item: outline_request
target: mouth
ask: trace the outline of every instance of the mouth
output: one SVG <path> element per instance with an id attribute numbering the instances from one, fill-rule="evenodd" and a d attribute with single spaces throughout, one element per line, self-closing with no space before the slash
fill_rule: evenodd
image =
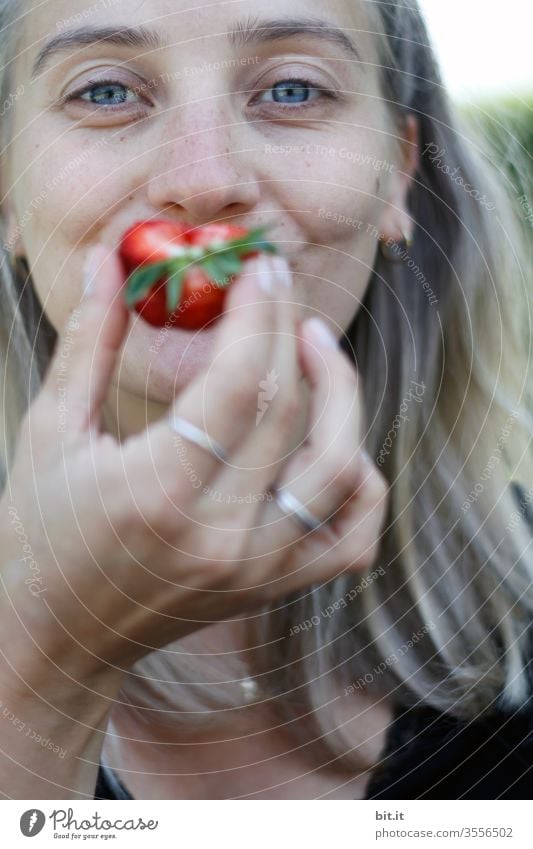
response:
<path id="1" fill-rule="evenodd" d="M 267 226 L 250 230 L 231 224 L 211 224 L 191 229 L 182 223 L 176 224 L 161 220 L 136 221 L 125 233 L 120 242 L 119 253 L 125 275 L 124 296 L 128 307 L 138 312 L 144 320 L 158 328 L 175 325 L 175 329 L 198 330 L 208 326 L 222 314 L 228 288 L 241 272 L 245 261 L 262 253 L 278 254 L 278 248 L 265 237 Z"/>

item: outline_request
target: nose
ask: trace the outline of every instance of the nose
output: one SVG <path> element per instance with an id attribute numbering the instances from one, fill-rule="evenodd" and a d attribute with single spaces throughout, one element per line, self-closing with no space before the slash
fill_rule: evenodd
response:
<path id="1" fill-rule="evenodd" d="M 148 201 L 154 208 L 181 213 L 180 219 L 192 224 L 201 224 L 224 218 L 238 217 L 250 212 L 258 203 L 260 196 L 259 184 L 254 173 L 252 156 L 238 149 L 243 147 L 236 137 L 240 124 L 227 126 L 228 117 L 215 110 L 208 110 L 201 115 L 202 106 L 189 104 L 172 111 L 172 115 L 163 122 L 156 144 L 156 149 L 151 150 L 150 176 L 148 180 Z"/>

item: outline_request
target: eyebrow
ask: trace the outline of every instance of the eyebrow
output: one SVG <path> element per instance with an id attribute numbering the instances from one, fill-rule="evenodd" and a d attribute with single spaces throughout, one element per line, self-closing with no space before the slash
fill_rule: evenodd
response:
<path id="1" fill-rule="evenodd" d="M 226 34 L 231 46 L 242 47 L 299 36 L 305 36 L 318 39 L 342 49 L 345 54 L 362 62 L 359 52 L 356 46 L 343 30 L 322 19 L 313 17 L 297 17 L 299 18 L 262 19 L 254 18 L 236 22 Z M 160 33 L 140 25 L 139 27 L 113 26 L 81 27 L 58 34 L 49 40 L 39 52 L 33 64 L 31 76 L 32 81 L 53 56 L 81 47 L 104 42 L 114 45 L 152 50 L 158 50 L 170 46 Z"/>
<path id="2" fill-rule="evenodd" d="M 39 52 L 34 62 L 31 75 L 32 81 L 54 55 L 73 50 L 77 48 L 103 42 L 119 46 L 157 50 L 167 46 L 162 36 L 157 32 L 141 25 L 135 28 L 129 27 L 109 27 L 105 26 L 93 27 L 81 27 L 58 34 L 49 40 Z"/>
<path id="3" fill-rule="evenodd" d="M 352 58 L 362 61 L 360 54 L 356 46 L 340 27 L 336 27 L 324 19 L 304 16 L 305 17 L 262 20 L 255 18 L 249 18 L 242 22 L 237 21 L 233 26 L 233 32 L 228 33 L 229 40 L 235 46 L 241 47 L 266 41 L 271 41 L 304 35 L 319 39 L 334 46 L 339 47 Z"/>

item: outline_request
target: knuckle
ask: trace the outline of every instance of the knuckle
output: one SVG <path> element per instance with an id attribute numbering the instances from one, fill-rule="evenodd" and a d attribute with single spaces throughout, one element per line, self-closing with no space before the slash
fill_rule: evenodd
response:
<path id="1" fill-rule="evenodd" d="M 227 398 L 229 406 L 234 410 L 236 415 L 247 416 L 255 415 L 257 409 L 259 386 L 259 382 L 253 369 L 250 369 L 248 374 L 232 380 L 227 392 Z"/>
<path id="2" fill-rule="evenodd" d="M 388 503 L 389 493 L 389 486 L 386 478 L 376 465 L 372 463 L 365 475 L 366 480 L 365 484 L 365 494 L 369 501 L 373 503 L 379 503 L 383 501 L 384 505 Z"/>
<path id="3" fill-rule="evenodd" d="M 299 423 L 301 415 L 301 405 L 294 387 L 289 390 L 278 393 L 278 397 L 274 398 L 273 405 L 275 410 L 276 426 L 284 435 L 288 435 L 292 434 Z"/>
<path id="4" fill-rule="evenodd" d="M 138 490 L 142 493 L 138 499 L 144 517 L 153 529 L 163 535 L 174 534 L 190 514 L 193 502 L 196 497 L 196 492 L 182 476 L 163 473 L 158 469 L 152 480 L 152 475 L 150 475 L 150 486 L 140 484 Z M 168 469 L 172 469 L 171 463 Z"/>
<path id="5" fill-rule="evenodd" d="M 328 461 L 328 470 L 332 483 L 344 491 L 356 490 L 360 477 L 359 465 L 355 457 L 347 459 L 346 454 L 341 454 L 337 453 L 331 455 Z"/>
<path id="6" fill-rule="evenodd" d="M 223 562 L 215 559 L 206 559 L 200 566 L 196 572 L 196 584 L 201 590 L 214 592 L 221 591 L 226 592 L 234 587 L 235 582 L 235 570 L 232 564 Z"/>
<path id="7" fill-rule="evenodd" d="M 103 494 L 106 510 L 121 539 L 136 541 L 148 533 L 150 529 L 157 531 L 162 530 L 168 518 L 168 504 L 160 486 L 154 486 L 151 476 L 148 476 L 145 469 L 132 462 L 126 450 L 123 456 L 121 464 L 108 464 L 106 468 L 102 468 L 99 487 Z M 175 524 L 179 521 L 174 517 Z"/>
<path id="8" fill-rule="evenodd" d="M 120 512 L 120 528 L 126 539 L 147 535 L 151 532 L 163 537 L 172 526 L 175 530 L 179 522 L 179 515 L 167 498 L 160 493 L 153 493 L 133 496 L 131 502 L 126 509 Z"/>
<path id="9" fill-rule="evenodd" d="M 380 549 L 380 542 L 379 538 L 373 538 L 369 543 L 362 551 L 358 559 L 358 564 L 362 569 L 367 570 L 371 569 L 374 565 L 377 559 Z"/>
<path id="10" fill-rule="evenodd" d="M 209 529 L 202 537 L 198 544 L 198 556 L 200 561 L 203 562 L 205 567 L 219 575 L 226 574 L 231 570 L 231 551 L 228 550 L 227 540 L 227 536 L 219 530 L 213 529 Z"/>
<path id="11" fill-rule="evenodd" d="M 136 520 L 142 525 L 147 526 L 164 536 L 175 535 L 187 517 L 198 494 L 196 478 L 193 471 L 185 472 L 182 465 L 173 455 L 172 448 L 169 454 L 168 441 L 153 440 L 142 453 L 143 458 L 150 457 L 149 462 L 139 460 L 138 446 L 147 446 L 148 436 L 146 432 L 131 440 L 122 452 L 121 463 L 123 470 L 119 477 L 124 478 L 121 489 L 126 489 L 130 494 L 133 527 Z"/>
<path id="12" fill-rule="evenodd" d="M 201 534 L 197 554 L 199 564 L 203 564 L 203 571 L 211 586 L 219 585 L 230 586 L 237 586 L 241 572 L 238 567 L 243 557 L 244 547 L 242 535 L 234 532 L 225 532 L 219 528 L 210 528 L 206 533 L 205 529 Z"/>
<path id="13" fill-rule="evenodd" d="M 337 374 L 341 380 L 343 380 L 352 391 L 360 389 L 362 384 L 360 376 L 355 365 L 343 351 L 338 350 L 337 360 L 335 364 Z"/>

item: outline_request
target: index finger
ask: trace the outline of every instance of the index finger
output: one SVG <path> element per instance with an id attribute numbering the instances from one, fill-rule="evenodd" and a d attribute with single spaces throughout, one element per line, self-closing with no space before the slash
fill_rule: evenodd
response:
<path id="1" fill-rule="evenodd" d="M 127 307 L 122 297 L 123 273 L 118 256 L 103 245 L 96 245 L 87 253 L 84 277 L 84 285 L 92 283 L 93 287 L 82 300 L 60 331 L 51 364 L 43 382 L 42 391 L 45 398 L 52 399 L 57 408 L 61 405 L 64 423 L 62 430 L 68 439 L 101 427 L 102 405 L 108 393 L 118 353 L 126 333 L 129 316 Z"/>
<path id="2" fill-rule="evenodd" d="M 275 341 L 274 327 L 276 312 L 275 307 L 276 287 L 284 285 L 276 281 L 276 264 L 271 257 L 262 255 L 246 262 L 243 270 L 228 292 L 225 311 L 220 321 L 210 366 L 195 378 L 180 394 L 170 409 L 169 414 L 182 418 L 207 434 L 213 445 L 220 444 L 229 457 L 254 425 L 257 409 L 258 383 L 264 376 Z M 219 470 L 221 459 L 215 452 L 207 451 L 193 442 L 178 443 L 183 458 L 180 462 L 183 467 L 186 460 L 194 470 L 195 478 L 205 484 Z M 150 427 L 148 434 L 155 460 L 164 469 L 175 452 L 177 436 L 166 417 Z"/>

